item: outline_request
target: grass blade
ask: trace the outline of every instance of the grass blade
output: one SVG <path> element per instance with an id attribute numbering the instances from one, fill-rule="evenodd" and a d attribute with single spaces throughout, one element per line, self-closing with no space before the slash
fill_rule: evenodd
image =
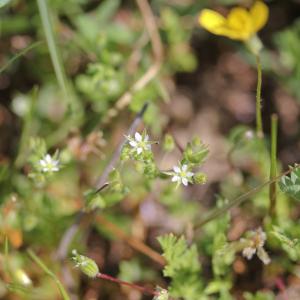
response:
<path id="1" fill-rule="evenodd" d="M 277 182 L 279 180 L 284 176 L 291 173 L 296 167 L 293 167 L 285 172 L 259 185 L 245 193 L 241 195 L 230 201 L 222 207 L 213 209 L 206 215 L 199 220 L 194 226 L 194 229 L 198 229 L 209 222 L 213 220 L 219 216 L 223 214 L 232 208 L 237 206 L 247 200 L 253 195 L 259 191 L 263 188 L 268 186 L 273 183 Z"/>
<path id="2" fill-rule="evenodd" d="M 31 50 L 38 46 L 42 44 L 42 41 L 39 41 L 35 42 L 23 49 L 18 53 L 15 55 L 4 64 L 0 69 L 0 74 L 6 70 L 12 63 L 20 57 L 24 55 Z"/>
<path id="3" fill-rule="evenodd" d="M 278 123 L 278 118 L 276 114 L 271 115 L 271 152 L 270 157 L 271 155 L 270 174 L 270 180 L 274 179 L 276 177 L 277 167 L 276 169 L 277 163 L 277 143 Z M 276 215 L 276 182 L 272 182 L 269 187 L 269 195 L 270 205 L 269 212 L 271 217 L 274 218 Z"/>
<path id="4" fill-rule="evenodd" d="M 62 284 L 54 273 L 43 263 L 40 259 L 32 250 L 28 249 L 27 252 L 30 257 L 45 273 L 53 279 L 57 286 L 63 299 L 64 300 L 70 300 L 70 298 Z"/>
<path id="5" fill-rule="evenodd" d="M 50 17 L 49 9 L 48 7 L 47 0 L 37 0 L 40 15 L 48 46 L 52 62 L 56 76 L 58 82 L 65 96 L 67 101 L 70 101 L 70 97 L 69 93 L 67 80 L 66 75 L 61 59 L 56 42 L 52 24 Z"/>

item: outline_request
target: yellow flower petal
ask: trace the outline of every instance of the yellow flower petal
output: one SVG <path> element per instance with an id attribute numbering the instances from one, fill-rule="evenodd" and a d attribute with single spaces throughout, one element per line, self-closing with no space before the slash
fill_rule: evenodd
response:
<path id="1" fill-rule="evenodd" d="M 241 39 L 240 36 L 240 32 L 236 32 L 235 29 L 228 28 L 227 19 L 220 14 L 212 10 L 208 9 L 204 9 L 201 13 L 199 17 L 199 21 L 200 25 L 210 32 L 217 35 L 222 35 L 228 37 L 232 39 Z"/>
<path id="2" fill-rule="evenodd" d="M 210 32 L 217 35 L 223 35 L 224 27 L 226 20 L 222 15 L 212 10 L 208 9 L 203 9 L 199 17 L 199 21 L 200 25 Z"/>
<path id="3" fill-rule="evenodd" d="M 252 19 L 249 13 L 246 9 L 237 7 L 238 8 L 233 8 L 230 12 L 227 18 L 227 24 L 229 28 L 230 29 L 235 32 L 236 39 L 246 40 L 249 39 L 254 32 L 253 26 Z"/>
<path id="4" fill-rule="evenodd" d="M 263 28 L 267 22 L 269 15 L 269 10 L 267 6 L 264 2 L 260 1 L 256 1 L 254 5 L 251 7 L 250 12 L 251 17 L 254 31 L 256 32 Z"/>
<path id="5" fill-rule="evenodd" d="M 217 35 L 221 35 L 237 40 L 247 41 L 251 39 L 253 35 L 265 25 L 267 21 L 269 12 L 267 6 L 260 0 L 255 2 L 253 6 L 249 11 L 244 8 L 237 7 L 232 9 L 226 18 L 220 14 L 212 10 L 204 9 L 201 13 L 199 17 L 199 22 L 204 28 L 212 33 Z"/>

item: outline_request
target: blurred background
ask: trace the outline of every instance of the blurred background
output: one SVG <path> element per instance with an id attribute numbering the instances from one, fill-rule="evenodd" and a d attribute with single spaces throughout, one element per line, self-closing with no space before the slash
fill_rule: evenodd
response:
<path id="1" fill-rule="evenodd" d="M 7 289 L 4 268 L 0 264 L 0 299 L 60 299 L 52 282 L 28 258 L 24 251 L 29 245 L 56 272 L 71 291 L 72 299 L 150 299 L 133 290 L 121 288 L 117 285 L 85 278 L 74 271 L 71 262 L 57 260 L 55 254 L 63 234 L 72 224 L 78 211 L 84 206 L 83 194 L 92 188 L 122 140 L 134 118 L 146 102 L 150 104 L 144 116 L 144 125 L 150 133 L 152 140 L 158 140 L 163 147 L 165 133 L 171 134 L 182 147 L 196 135 L 209 146 L 210 154 L 202 169 L 208 178 L 207 184 L 176 191 L 161 183 L 153 183 L 140 176 L 129 166 L 122 167 L 125 185 L 130 187 L 130 192 L 124 196 L 123 191 L 107 196 L 99 205 L 106 219 L 87 226 L 77 234 L 70 248 L 75 247 L 94 258 L 105 273 L 151 286 L 169 284 L 161 275 L 161 266 L 136 251 L 120 238 L 107 220 L 160 252 L 156 237 L 167 232 L 189 232 L 187 225 L 213 206 L 218 194 L 230 199 L 255 184 L 268 178 L 269 166 L 268 156 L 265 150 L 258 151 L 255 143 L 235 149 L 234 145 L 241 133 L 248 133 L 250 139 L 255 127 L 255 95 L 257 76 L 254 59 L 243 44 L 223 37 L 216 37 L 202 29 L 198 23 L 199 12 L 204 8 L 210 8 L 226 14 L 233 5 L 251 6 L 251 0 L 157 0 L 147 1 L 151 6 L 159 39 L 148 34 L 143 7 L 134 1 L 108 0 L 50 0 L 44 8 L 42 1 L 2 0 L 0 6 L 0 244 L 4 245 L 6 235 L 10 244 L 10 259 L 13 269 L 24 273 L 12 272 L 16 284 Z M 299 122 L 300 104 L 300 0 L 270 1 L 265 2 L 271 11 L 268 23 L 259 34 L 265 46 L 261 58 L 263 70 L 262 107 L 264 130 L 268 141 L 271 113 L 278 113 L 279 119 L 278 154 L 280 171 L 300 160 Z M 262 288 L 272 289 L 272 275 L 264 275 L 258 262 L 250 264 L 240 259 L 234 266 L 232 289 L 236 299 L 241 299 L 244 291 L 254 292 Z M 58 149 L 63 168 L 52 180 L 37 186 L 28 175 L 32 170 L 30 163 L 33 148 L 42 145 L 32 137 L 41 138 L 48 152 L 53 153 Z M 228 234 L 230 241 L 239 238 L 244 231 L 259 222 L 266 208 L 265 190 L 256 196 L 257 210 L 234 208 L 232 226 Z M 165 152 L 154 145 L 155 156 L 161 169 L 168 169 L 180 160 L 180 151 Z M 203 251 L 201 256 L 204 278 L 212 277 L 206 239 L 196 242 Z M 144 82 L 144 76 L 150 70 L 155 73 L 149 82 Z M 299 291 L 299 280 L 291 276 L 288 286 L 293 283 Z M 23 290 L 22 276 L 27 276 L 31 283 Z M 59 56 L 53 59 L 49 45 L 55 47 Z M 142 77 L 141 88 L 132 88 Z M 52 23 L 47 25 L 47 11 Z M 130 91 L 129 100 L 123 95 Z M 65 274 L 65 269 L 74 274 Z M 55 40 L 51 40 L 53 30 Z"/>

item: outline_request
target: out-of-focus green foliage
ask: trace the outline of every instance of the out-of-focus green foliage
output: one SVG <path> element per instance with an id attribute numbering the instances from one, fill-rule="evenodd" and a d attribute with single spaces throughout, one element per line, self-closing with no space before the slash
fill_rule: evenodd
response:
<path id="1" fill-rule="evenodd" d="M 274 294 L 271 292 L 263 292 L 259 291 L 258 293 L 252 294 L 248 292 L 244 293 L 244 296 L 246 300 L 274 300 L 275 298 Z"/>
<path id="2" fill-rule="evenodd" d="M 159 71 L 143 88 L 131 89 L 155 64 L 154 46 L 138 6 L 132 1 L 110 0 L 49 0 L 43 2 L 49 12 L 49 24 L 39 9 L 36 1 L 0 0 L 1 67 L 0 74 L 1 103 L 0 108 L 0 245 L 5 247 L 0 254 L 0 299 L 54 299 L 59 297 L 59 292 L 45 273 L 32 263 L 24 250 L 30 245 L 59 279 L 65 280 L 65 271 L 69 269 L 67 258 L 62 263 L 57 257 L 58 247 L 65 233 L 74 223 L 79 212 L 95 215 L 99 213 L 109 226 L 91 217 L 87 222 L 91 229 L 88 235 L 82 225 L 65 252 L 77 247 L 82 252 L 95 251 L 104 270 L 118 272 L 123 280 L 165 286 L 172 296 L 188 300 L 232 300 L 236 289 L 243 293 L 236 284 L 255 262 L 244 259 L 240 254 L 246 248 L 239 238 L 257 224 L 264 224 L 267 238 L 266 247 L 272 260 L 271 267 L 257 268 L 256 273 L 262 277 L 260 285 L 268 282 L 268 290 L 273 285 L 262 276 L 295 276 L 298 266 L 300 229 L 297 202 L 300 198 L 300 168 L 281 178 L 279 186 L 283 193 L 277 195 L 277 219 L 267 222 L 269 199 L 268 186 L 250 195 L 237 209 L 222 211 L 230 201 L 256 187 L 269 178 L 269 148 L 267 131 L 265 140 L 257 138 L 251 126 L 235 125 L 223 139 L 227 156 L 221 158 L 226 164 L 228 176 L 210 180 L 206 173 L 219 172 L 217 165 L 209 172 L 200 171 L 209 155 L 208 147 L 213 155 L 216 151 L 197 137 L 184 145 L 178 144 L 172 129 L 181 127 L 179 136 L 185 141 L 190 141 L 186 129 L 190 124 L 178 125 L 169 111 L 177 95 L 175 90 L 177 74 L 193 80 L 182 86 L 196 93 L 191 96 L 193 114 L 203 104 L 201 84 L 207 80 L 205 72 L 212 72 L 214 68 L 236 70 L 239 66 L 223 66 L 222 61 L 230 51 L 243 51 L 232 42 L 224 41 L 215 44 L 215 49 L 206 48 L 205 36 L 196 25 L 199 11 L 205 7 L 220 9 L 225 4 L 224 12 L 234 5 L 248 2 L 238 0 L 196 1 L 149 0 L 163 48 L 163 57 Z M 297 18 L 293 24 L 274 33 L 275 48 L 270 51 L 265 49 L 262 57 L 264 69 L 276 75 L 277 83 L 299 98 L 300 66 L 300 24 Z M 156 236 L 172 230 L 177 233 L 158 237 L 166 263 L 162 274 L 137 252 L 126 247 L 128 240 L 155 247 Z M 139 128 L 128 137 L 127 131 L 135 115 L 146 103 L 150 104 L 142 120 L 148 131 Z M 123 144 L 121 153 L 100 189 L 95 184 L 103 174 L 119 144 Z M 98 291 L 96 286 L 73 276 L 79 297 L 89 297 L 84 291 Z M 243 294 L 246 300 L 275 300 L 275 290 Z M 199 228 L 192 227 L 209 208 L 223 212 Z M 99 270 L 96 264 L 82 258 L 76 261 L 86 274 L 94 277 Z M 211 51 L 222 58 L 206 66 L 202 53 Z M 58 74 L 53 66 L 53 59 L 65 74 L 65 93 Z M 245 240 L 256 252 L 259 247 L 249 238 Z M 131 99 L 123 106 L 119 104 L 124 96 Z M 278 52 L 278 62 L 272 61 L 274 50 Z M 53 41 L 45 34 L 45 30 L 53 33 Z M 215 86 L 213 81 L 207 94 L 214 92 Z M 56 48 L 58 57 L 55 61 L 52 47 Z M 222 135 L 229 128 L 218 128 Z M 221 75 L 225 83 L 231 78 Z M 111 118 L 109 122 L 104 122 L 109 113 Z M 235 273 L 238 264 L 241 273 Z M 220 105 L 212 102 L 212 108 Z M 70 268 L 72 276 L 77 272 Z"/>
<path id="3" fill-rule="evenodd" d="M 281 65 L 279 73 L 280 79 L 284 82 L 288 89 L 300 99 L 300 95 L 298 85 L 300 78 L 300 56 L 297 50 L 300 46 L 300 20 L 296 20 L 293 25 L 279 32 L 274 35 L 274 41 L 279 51 Z"/>
<path id="4" fill-rule="evenodd" d="M 297 168 L 292 171 L 290 175 L 282 177 L 279 183 L 279 185 L 282 191 L 291 197 L 292 197 L 297 200 L 300 200 L 300 168 L 297 167 Z"/>
<path id="5" fill-rule="evenodd" d="M 292 239 L 282 232 L 281 228 L 277 226 L 274 226 L 272 232 L 275 237 L 279 240 L 281 244 L 283 249 L 287 252 L 290 258 L 295 261 L 299 260 L 300 256 L 300 248 L 299 239 L 297 238 Z"/>

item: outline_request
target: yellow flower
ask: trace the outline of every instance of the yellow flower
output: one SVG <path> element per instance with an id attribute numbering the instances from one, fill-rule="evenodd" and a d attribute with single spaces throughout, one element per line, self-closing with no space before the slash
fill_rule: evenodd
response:
<path id="1" fill-rule="evenodd" d="M 239 7 L 234 8 L 231 10 L 226 18 L 217 12 L 209 9 L 203 9 L 199 17 L 199 21 L 200 25 L 213 34 L 225 36 L 231 39 L 238 40 L 247 41 L 253 36 L 261 29 L 264 27 L 268 19 L 269 13 L 268 7 L 261 1 L 256 1 L 253 6 L 249 10 Z"/>

